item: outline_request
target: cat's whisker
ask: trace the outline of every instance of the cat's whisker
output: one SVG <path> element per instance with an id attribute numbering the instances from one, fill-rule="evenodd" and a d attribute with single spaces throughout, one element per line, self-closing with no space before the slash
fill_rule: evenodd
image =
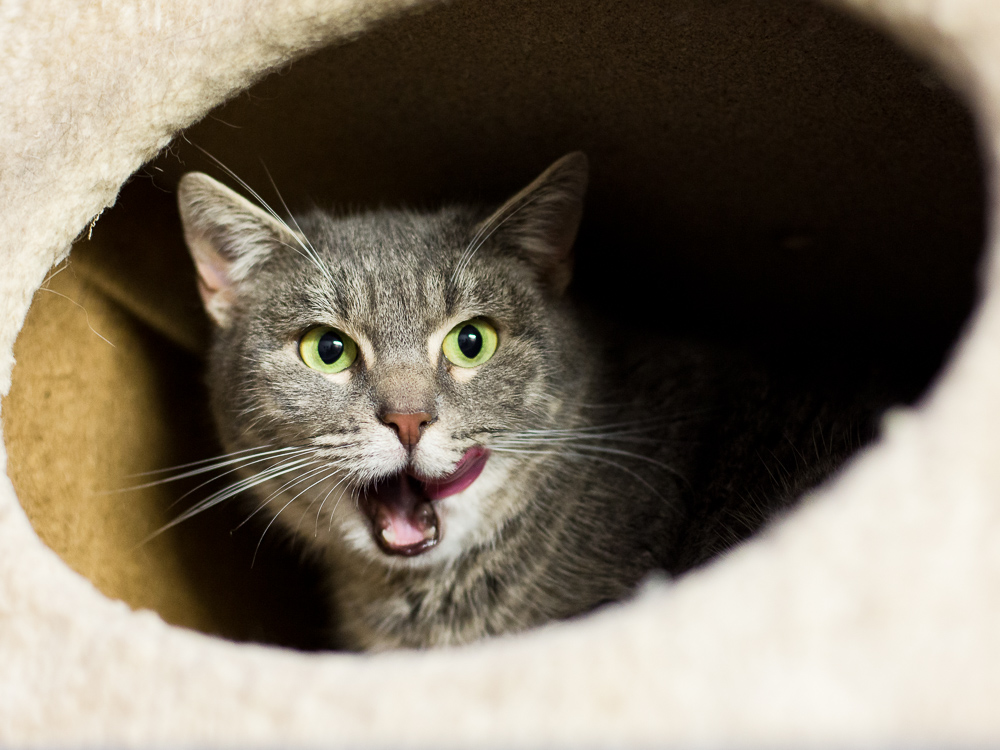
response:
<path id="1" fill-rule="evenodd" d="M 180 515 L 140 541 L 139 547 L 168 530 L 221 503 L 268 480 L 303 467 L 314 462 L 307 459 L 302 461 L 283 464 L 260 472 L 248 478 L 235 483 L 214 493 L 204 500 L 200 501 Z"/>
<path id="2" fill-rule="evenodd" d="M 219 480 L 228 475 L 239 471 L 251 465 L 268 461 L 279 457 L 271 457 L 258 461 L 254 461 L 249 464 L 236 467 L 216 475 L 201 483 L 186 492 L 172 502 L 167 509 L 171 509 L 186 498 L 194 494 L 203 488 Z M 280 459 L 293 461 L 299 458 L 302 454 L 296 454 L 287 456 L 281 456 Z"/>
<path id="3" fill-rule="evenodd" d="M 625 457 L 641 461 L 658 467 L 682 479 L 685 477 L 675 468 L 661 461 L 636 453 L 619 449 L 582 444 L 573 445 L 573 450 L 594 452 Z"/>
<path id="4" fill-rule="evenodd" d="M 316 458 L 301 458 L 271 467 L 233 483 L 213 493 L 203 500 L 198 502 L 182 515 L 186 517 L 190 517 L 265 482 L 296 470 L 301 469 L 316 463 Z"/>
<path id="5" fill-rule="evenodd" d="M 332 493 L 344 484 L 347 479 L 346 475 L 334 484 L 324 497 L 317 510 L 315 522 L 314 536 L 318 536 L 318 525 L 321 514 L 327 500 Z M 335 514 L 343 495 L 341 495 L 338 499 L 330 513 L 331 519 L 331 528 L 332 526 L 332 519 Z"/>
<path id="6" fill-rule="evenodd" d="M 267 532 L 276 521 L 283 511 L 289 507 L 296 499 L 309 490 L 326 480 L 335 475 L 338 469 L 334 469 L 320 479 L 294 495 L 289 501 L 278 510 L 263 531 L 255 549 L 254 555 L 250 566 L 253 567 L 262 542 Z"/>
<path id="7" fill-rule="evenodd" d="M 171 471 L 184 469 L 209 463 L 216 461 L 224 460 L 244 454 L 270 449 L 271 445 L 263 445 L 234 451 L 208 458 L 154 470 L 125 475 L 128 478 L 139 477 L 153 475 Z M 274 450 L 281 451 L 295 450 L 295 447 L 286 447 Z"/>
<path id="8" fill-rule="evenodd" d="M 114 348 L 117 348 L 111 341 L 94 329 L 91 323 L 89 313 L 84 306 L 77 301 L 62 293 L 44 286 L 39 289 L 45 291 L 65 299 L 83 311 L 85 318 L 85 322 L 90 331 L 99 338 Z"/>
<path id="9" fill-rule="evenodd" d="M 467 268 L 473 257 L 480 247 L 487 242 L 492 235 L 509 220 L 524 208 L 535 202 L 538 198 L 540 194 L 536 192 L 528 196 L 493 226 L 486 235 L 479 239 L 477 244 L 470 243 L 469 248 L 465 251 L 452 275 L 452 284 L 456 281 L 459 275 Z"/>
<path id="10" fill-rule="evenodd" d="M 302 245 L 304 241 L 303 249 L 307 244 L 309 253 L 315 264 L 324 275 L 326 279 L 330 284 L 334 283 L 332 275 L 328 267 L 322 261 L 314 246 L 302 230 L 295 216 L 290 210 L 268 169 L 265 164 L 261 161 L 262 166 L 266 174 L 286 213 L 294 224 L 297 231 L 296 237 Z M 287 223 L 283 222 L 287 228 Z"/>
<path id="11" fill-rule="evenodd" d="M 300 474 L 294 477 L 269 494 L 250 514 L 232 530 L 237 531 L 248 522 L 262 510 L 269 505 L 271 500 L 289 489 L 319 473 L 325 471 L 329 468 L 329 464 L 323 462 L 320 466 L 310 469 L 303 474 Z"/>
<path id="12" fill-rule="evenodd" d="M 612 466 L 631 476 L 643 485 L 661 499 L 665 500 L 658 490 L 641 475 L 617 462 L 609 459 L 589 454 L 579 453 L 574 450 L 564 450 L 558 452 L 562 455 L 571 456 L 586 461 L 594 461 Z M 519 449 L 499 448 L 497 452 L 543 455 L 552 455 L 558 451 L 551 451 Z"/>
<path id="13" fill-rule="evenodd" d="M 360 494 L 349 482 L 346 488 L 348 493 L 354 502 L 356 509 L 359 508 L 360 502 Z M 344 494 L 342 493 L 335 504 L 329 515 L 328 531 L 332 529 L 335 516 L 340 503 L 343 500 Z"/>
<path id="14" fill-rule="evenodd" d="M 120 493 L 144 489 L 178 481 L 235 465 L 234 468 L 208 480 L 205 484 L 245 467 L 277 458 L 286 458 L 309 452 L 312 448 L 295 448 L 293 449 L 278 449 L 258 454 L 251 454 L 204 465 L 176 475 L 133 486 L 111 491 L 107 494 Z M 146 475 L 183 468 L 185 465 L 149 472 Z"/>
<path id="15" fill-rule="evenodd" d="M 604 433 L 595 432 L 578 434 L 528 435 L 516 433 L 493 438 L 493 442 L 499 443 L 508 442 L 514 442 L 538 444 L 550 444 L 567 443 L 583 441 L 600 441 L 634 443 L 651 444 L 661 444 L 665 442 L 663 438 L 649 436 L 645 431 L 613 431 Z"/>
<path id="16" fill-rule="evenodd" d="M 651 418 L 606 423 L 563 428 L 531 428 L 522 430 L 517 434 L 552 434 L 575 433 L 616 429 L 642 428 L 647 431 L 669 422 L 666 418 L 651 417 Z"/>
<path id="17" fill-rule="evenodd" d="M 508 438 L 498 438 L 495 442 L 508 442 L 512 441 L 537 444 L 548 443 L 576 442 L 586 440 L 606 440 L 610 441 L 655 444 L 664 443 L 663 439 L 644 436 L 640 433 L 624 431 L 618 432 L 596 433 L 553 435 L 512 436 Z"/>
<path id="18" fill-rule="evenodd" d="M 534 445 L 568 443 L 571 451 L 581 451 L 626 457 L 653 465 L 676 476 L 687 484 L 687 479 L 675 468 L 663 462 L 645 455 L 604 445 L 593 445 L 582 440 L 593 440 L 595 436 L 589 435 L 548 438 L 542 438 L 503 440 L 496 441 L 493 445 L 501 447 L 510 446 L 526 446 L 530 447 Z M 601 435 L 596 437 L 605 438 Z"/>
<path id="19" fill-rule="evenodd" d="M 288 224 L 251 186 L 220 160 L 199 145 L 185 138 L 189 143 L 198 149 L 215 163 L 242 186 L 274 220 L 283 226 L 302 248 L 302 255 L 314 265 L 332 282 L 329 270 L 322 262 L 315 250 L 299 229 L 297 233 Z M 280 243 L 298 252 L 298 248 L 293 248 L 285 243 Z M 268 172 L 268 179 L 272 178 Z M 279 193 L 279 198 L 284 202 Z M 298 225 L 293 216 L 293 221 Z"/>
<path id="20" fill-rule="evenodd" d="M 317 450 L 328 449 L 343 449 L 357 446 L 361 444 L 356 440 L 352 440 L 343 443 L 335 442 L 331 435 L 320 435 L 310 439 Z"/>

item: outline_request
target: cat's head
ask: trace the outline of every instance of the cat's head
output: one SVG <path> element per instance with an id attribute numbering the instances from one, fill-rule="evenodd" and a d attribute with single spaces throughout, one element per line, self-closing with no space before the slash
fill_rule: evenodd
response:
<path id="1" fill-rule="evenodd" d="M 421 565 L 452 559 L 471 543 L 487 543 L 533 493 L 527 484 L 546 481 L 537 468 L 546 458 L 536 450 L 518 451 L 518 435 L 552 427 L 578 393 L 588 371 L 588 354 L 564 299 L 587 178 L 587 159 L 575 152 L 558 161 L 492 214 L 462 206 L 431 213 L 384 211 L 339 218 L 319 211 L 287 224 L 202 173 L 186 174 L 179 185 L 179 202 L 186 240 L 197 268 L 199 292 L 216 329 L 209 366 L 214 415 L 227 449 L 247 451 L 244 470 L 259 479 L 258 499 L 290 529 L 392 565 Z"/>

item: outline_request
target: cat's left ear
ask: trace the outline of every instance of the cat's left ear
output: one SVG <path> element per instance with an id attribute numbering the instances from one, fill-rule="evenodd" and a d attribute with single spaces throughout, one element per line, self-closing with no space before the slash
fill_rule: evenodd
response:
<path id="1" fill-rule="evenodd" d="M 559 297 L 564 293 L 571 279 L 573 263 L 572 252 L 583 210 L 583 201 L 588 179 L 588 159 L 583 152 L 572 152 L 555 162 L 530 184 L 509 200 L 478 228 L 485 233 L 496 230 L 501 238 L 509 241 L 520 255 L 536 269 L 539 279 L 550 292 Z"/>
<path id="2" fill-rule="evenodd" d="M 282 246 L 297 246 L 303 240 L 286 225 L 224 185 L 203 173 L 193 172 L 184 175 L 178 186 L 178 203 L 186 242 L 198 272 L 198 287 L 205 309 L 217 325 L 224 328 L 231 322 L 233 306 L 239 295 L 240 289 L 252 275 L 253 268 Z"/>

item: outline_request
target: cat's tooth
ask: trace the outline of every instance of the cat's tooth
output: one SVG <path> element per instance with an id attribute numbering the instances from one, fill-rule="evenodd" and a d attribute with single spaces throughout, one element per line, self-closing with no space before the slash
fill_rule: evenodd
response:
<path id="1" fill-rule="evenodd" d="M 437 529 L 436 525 L 431 525 L 425 527 L 422 532 L 423 538 L 426 542 L 434 539 L 437 535 Z"/>
<path id="2" fill-rule="evenodd" d="M 396 537 L 395 533 L 391 526 L 386 528 L 382 529 L 381 533 L 382 537 L 387 543 L 391 544 L 395 543 Z"/>

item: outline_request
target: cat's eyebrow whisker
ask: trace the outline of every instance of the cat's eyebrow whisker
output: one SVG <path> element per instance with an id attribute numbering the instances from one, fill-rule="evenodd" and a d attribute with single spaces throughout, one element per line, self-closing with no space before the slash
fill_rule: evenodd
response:
<path id="1" fill-rule="evenodd" d="M 305 253 L 305 257 L 309 260 L 332 282 L 332 278 L 327 268 L 323 264 L 315 250 L 301 231 L 296 232 L 288 224 L 250 185 L 220 160 L 199 145 L 185 138 L 187 142 L 194 146 L 209 158 L 242 186 L 260 205 L 268 214 L 283 226 L 295 239 Z M 265 171 L 277 191 L 270 174 L 264 165 Z M 279 192 L 279 198 L 285 203 Z M 298 227 L 297 221 L 293 220 Z"/>
<path id="2" fill-rule="evenodd" d="M 489 232 L 475 243 L 481 233 L 478 233 L 460 259 L 452 275 L 451 281 L 454 283 L 459 275 L 467 268 L 473 257 L 480 247 L 502 226 L 515 215 L 524 208 L 532 204 L 540 195 L 537 191 L 528 196 L 512 210 L 501 218 L 489 231 Z"/>
<path id="3" fill-rule="evenodd" d="M 333 284 L 333 280 L 332 275 L 327 267 L 323 263 L 317 251 L 302 229 L 294 215 L 290 210 L 270 172 L 261 159 L 261 164 L 266 174 L 286 213 L 294 224 L 297 231 L 296 239 L 300 238 L 300 245 L 304 241 L 308 248 L 311 258 L 324 275 L 329 283 Z"/>
<path id="4" fill-rule="evenodd" d="M 471 249 L 476 246 L 481 237 L 499 220 L 499 216 L 493 216 L 490 220 L 483 224 L 463 251 L 452 277 L 452 282 L 454 282 L 464 266 L 465 260 Z"/>
<path id="5" fill-rule="evenodd" d="M 318 268 L 326 278 L 329 283 L 334 283 L 331 275 L 329 271 L 321 262 L 317 255 L 316 257 L 309 253 L 302 251 L 300 242 L 300 247 L 296 247 L 287 243 L 288 242 L 278 241 L 279 245 L 296 253 Z"/>

